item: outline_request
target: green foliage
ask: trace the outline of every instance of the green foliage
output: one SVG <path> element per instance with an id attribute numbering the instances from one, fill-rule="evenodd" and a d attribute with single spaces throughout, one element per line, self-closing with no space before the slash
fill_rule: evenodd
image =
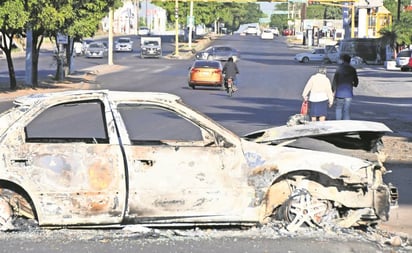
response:
<path id="1" fill-rule="evenodd" d="M 400 19 L 399 21 L 395 21 L 393 25 L 393 29 L 395 32 L 397 36 L 397 43 L 401 45 L 411 45 L 412 43 L 412 29 L 411 31 L 412 23 L 412 13 L 405 13 L 403 14 L 402 14 Z"/>
<path id="2" fill-rule="evenodd" d="M 0 1 L 0 31 L 3 33 L 9 33 L 13 31 L 21 31 L 24 27 L 28 19 L 28 13 L 24 9 L 24 0 L 8 0 L 6 1 Z"/>
<path id="3" fill-rule="evenodd" d="M 227 2 L 223 3 L 217 2 L 201 2 L 196 1 L 193 5 L 193 15 L 195 19 L 195 24 L 200 24 L 202 23 L 208 25 L 212 24 L 216 21 L 225 23 L 225 26 L 231 29 L 236 29 L 240 24 L 247 23 L 257 23 L 264 15 L 257 3 L 245 3 Z M 153 1 L 152 3 L 166 10 L 168 22 L 175 23 L 175 1 Z M 178 8 L 179 22 L 182 26 L 186 26 L 186 18 L 190 13 L 190 2 L 179 2 Z"/>
<path id="4" fill-rule="evenodd" d="M 391 27 L 379 31 L 385 44 L 389 44 L 392 48 L 396 49 L 400 45 L 408 45 L 412 44 L 412 30 L 409 28 L 412 27 L 412 12 L 406 12 L 402 11 L 403 7 L 409 4 L 409 0 L 400 0 L 400 8 L 401 8 L 399 20 L 397 16 L 398 6 L 398 2 L 394 0 L 384 0 L 384 6 L 391 12 L 393 19 L 393 23 Z"/>
<path id="5" fill-rule="evenodd" d="M 288 16 L 284 14 L 272 14 L 270 20 L 270 26 L 273 27 L 277 27 L 280 29 L 284 29 L 288 27 Z M 287 11 L 288 9 L 288 4 L 286 3 L 280 3 L 275 5 L 275 10 L 283 11 Z"/>

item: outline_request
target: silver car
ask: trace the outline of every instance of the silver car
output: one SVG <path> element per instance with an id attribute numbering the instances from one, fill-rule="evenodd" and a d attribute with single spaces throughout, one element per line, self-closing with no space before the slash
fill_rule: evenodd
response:
<path id="1" fill-rule="evenodd" d="M 133 50 L 133 41 L 128 37 L 120 37 L 115 43 L 115 51 L 117 52 L 121 52 L 125 51 L 132 52 Z"/>
<path id="2" fill-rule="evenodd" d="M 180 97 L 165 93 L 97 90 L 71 91 L 31 95 L 15 99 L 15 106 L 0 115 L 0 230 L 14 229 L 13 219 L 20 217 L 35 220 L 42 227 L 89 227 L 122 226 L 128 224 L 141 224 L 149 226 L 217 226 L 238 225 L 253 226 L 269 222 L 274 219 L 286 221 L 289 230 L 295 230 L 303 226 L 321 227 L 328 225 L 347 227 L 371 224 L 388 219 L 390 205 L 396 205 L 397 189 L 384 181 L 385 169 L 382 162 L 338 154 L 338 146 L 356 150 L 355 155 L 368 151 L 379 152 L 381 136 L 391 130 L 381 123 L 362 121 L 336 121 L 312 122 L 302 125 L 276 127 L 254 132 L 241 137 L 184 103 Z M 328 151 L 317 151 L 303 146 L 301 140 L 322 142 Z"/>
<path id="3" fill-rule="evenodd" d="M 315 61 L 319 62 L 319 61 L 323 62 L 325 59 L 326 53 L 324 48 L 318 48 L 309 52 L 305 52 L 296 54 L 294 58 L 295 60 L 296 61 L 304 63 L 309 63 L 307 62 Z"/>
<path id="4" fill-rule="evenodd" d="M 407 49 L 399 52 L 396 58 L 396 67 L 401 67 L 409 64 L 409 60 L 412 56 L 412 50 L 408 49 Z"/>
<path id="5" fill-rule="evenodd" d="M 202 51 L 197 52 L 195 55 L 195 59 L 198 60 L 212 60 L 227 61 L 229 57 L 233 57 L 234 61 L 238 61 L 240 58 L 240 52 L 236 49 L 232 47 L 228 46 L 220 45 L 222 46 L 213 46 L 209 47 Z"/>
<path id="6" fill-rule="evenodd" d="M 85 56 L 88 58 L 100 58 L 107 57 L 108 53 L 108 51 L 107 47 L 104 43 L 100 42 L 94 42 L 89 44 L 85 52 Z"/>

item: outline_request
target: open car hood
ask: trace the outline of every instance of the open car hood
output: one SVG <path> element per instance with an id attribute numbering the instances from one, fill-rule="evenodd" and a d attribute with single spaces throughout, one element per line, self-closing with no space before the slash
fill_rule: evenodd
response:
<path id="1" fill-rule="evenodd" d="M 259 143 L 278 144 L 287 141 L 291 141 L 302 138 L 310 138 L 325 141 L 337 147 L 345 149 L 361 149 L 370 152 L 376 151 L 377 145 L 380 141 L 382 136 L 393 131 L 382 123 L 367 121 L 345 120 L 329 120 L 331 121 L 315 122 L 309 122 L 305 124 L 290 126 L 281 126 L 253 132 L 245 135 L 244 138 L 247 140 Z"/>

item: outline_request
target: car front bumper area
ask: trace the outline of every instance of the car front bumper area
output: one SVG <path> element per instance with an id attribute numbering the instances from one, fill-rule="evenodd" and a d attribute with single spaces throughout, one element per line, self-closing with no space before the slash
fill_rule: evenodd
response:
<path id="1" fill-rule="evenodd" d="M 374 190 L 374 202 L 373 206 L 376 214 L 382 221 L 387 221 L 389 218 L 389 213 L 391 208 L 397 208 L 398 206 L 398 200 L 399 196 L 397 187 L 392 186 L 394 185 L 389 184 L 387 185 L 380 185 L 375 189 Z"/>
<path id="2" fill-rule="evenodd" d="M 141 51 L 141 55 L 145 57 L 160 57 L 162 54 L 161 49 L 153 48 L 142 48 Z"/>

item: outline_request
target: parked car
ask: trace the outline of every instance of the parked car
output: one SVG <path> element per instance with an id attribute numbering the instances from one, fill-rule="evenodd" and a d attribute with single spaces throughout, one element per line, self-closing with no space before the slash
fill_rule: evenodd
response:
<path id="1" fill-rule="evenodd" d="M 81 55 L 83 52 L 83 46 L 81 42 L 76 41 L 76 42 L 73 43 L 73 53 L 76 55 Z"/>
<path id="2" fill-rule="evenodd" d="M 275 36 L 279 36 L 280 32 L 279 34 L 279 30 L 278 27 L 274 27 L 270 28 L 272 30 L 272 32 Z"/>
<path id="3" fill-rule="evenodd" d="M 412 57 L 410 57 L 409 60 L 408 64 L 404 65 L 401 67 L 401 71 L 412 71 Z"/>
<path id="4" fill-rule="evenodd" d="M 198 60 L 212 60 L 227 61 L 229 57 L 233 57 L 234 61 L 238 61 L 240 58 L 240 52 L 236 49 L 232 47 L 223 45 L 218 45 L 214 46 L 211 46 L 202 51 L 197 52 L 195 55 L 195 59 Z"/>
<path id="5" fill-rule="evenodd" d="M 108 53 L 108 51 L 107 47 L 104 43 L 100 42 L 94 42 L 89 44 L 85 52 L 85 56 L 88 58 L 100 58 L 107 57 Z"/>
<path id="6" fill-rule="evenodd" d="M 20 218 L 34 219 L 41 227 L 100 227 L 131 224 L 142 224 L 148 226 L 208 226 L 227 225 L 254 226 L 276 220 L 284 220 L 289 230 L 295 230 L 302 226 L 322 227 L 329 225 L 348 227 L 373 224 L 388 219 L 390 208 L 397 203 L 397 189 L 384 181 L 383 175 L 387 172 L 382 162 L 338 154 L 340 149 L 356 149 L 355 156 L 367 151 L 379 153 L 382 135 L 391 131 L 382 123 L 363 121 L 326 121 L 265 129 L 240 137 L 184 103 L 179 96 L 163 93 L 97 90 L 75 90 L 62 92 L 29 95 L 15 99 L 15 106 L 0 114 L 0 147 L 1 151 L 0 182 L 0 230 L 13 229 L 13 220 Z M 328 152 L 311 150 L 301 144 L 296 147 L 300 140 L 312 140 L 325 145 Z"/>
<path id="7" fill-rule="evenodd" d="M 138 35 L 142 36 L 146 36 L 150 35 L 150 29 L 148 27 L 142 26 L 143 27 L 139 27 L 138 34 Z"/>
<path id="8" fill-rule="evenodd" d="M 396 67 L 402 68 L 401 69 L 402 71 L 406 71 L 410 69 L 409 65 L 411 57 L 412 57 L 412 50 L 408 49 L 407 49 L 399 52 L 396 58 Z"/>
<path id="9" fill-rule="evenodd" d="M 188 86 L 195 90 L 195 86 L 213 86 L 222 87 L 223 83 L 223 75 L 222 71 L 223 67 L 221 61 L 209 60 L 196 60 L 189 69 L 188 80 Z"/>
<path id="10" fill-rule="evenodd" d="M 274 35 L 272 31 L 273 30 L 268 29 L 264 29 L 261 34 L 261 39 L 267 39 L 272 40 L 274 39 Z"/>
<path id="11" fill-rule="evenodd" d="M 285 29 L 282 31 L 282 35 L 285 36 L 289 36 L 293 35 L 293 33 L 292 29 Z"/>
<path id="12" fill-rule="evenodd" d="M 295 55 L 294 59 L 299 62 L 306 63 L 313 61 L 321 61 L 321 62 L 325 61 L 325 55 L 326 57 L 325 49 L 323 48 L 318 48 L 307 52 L 299 53 Z"/>
<path id="13" fill-rule="evenodd" d="M 324 62 L 329 63 L 340 63 L 340 55 L 339 46 L 335 45 L 326 45 L 325 48 L 325 53 Z"/>
<path id="14" fill-rule="evenodd" d="M 120 37 L 115 43 L 115 51 L 118 52 L 125 51 L 132 52 L 133 50 L 133 41 L 128 37 Z"/>

